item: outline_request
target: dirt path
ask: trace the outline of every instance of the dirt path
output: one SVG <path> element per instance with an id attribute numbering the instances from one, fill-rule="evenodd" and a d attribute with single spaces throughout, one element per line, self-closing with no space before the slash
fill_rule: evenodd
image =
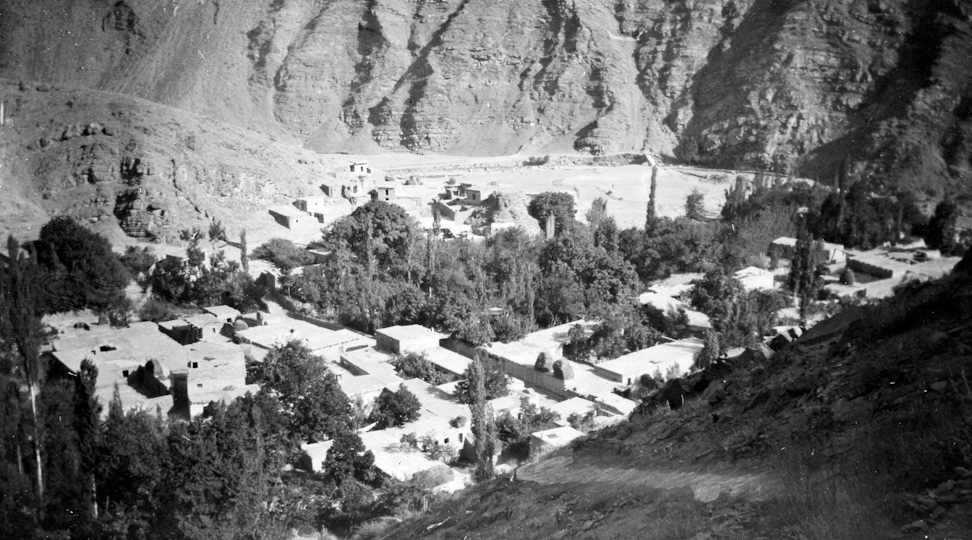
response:
<path id="1" fill-rule="evenodd" d="M 708 473 L 659 471 L 630 468 L 626 469 L 574 463 L 572 457 L 557 457 L 525 465 L 516 470 L 516 479 L 520 481 L 530 481 L 542 484 L 601 483 L 619 486 L 642 487 L 670 490 L 690 488 L 696 499 L 705 502 L 713 501 L 722 494 L 732 497 L 744 496 L 753 500 L 765 500 L 778 491 L 778 485 L 764 476 L 751 474 L 737 475 L 727 475 Z"/>

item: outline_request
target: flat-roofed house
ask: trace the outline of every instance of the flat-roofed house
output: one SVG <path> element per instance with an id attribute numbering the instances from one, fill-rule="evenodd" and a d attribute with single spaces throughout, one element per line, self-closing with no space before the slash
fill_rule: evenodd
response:
<path id="1" fill-rule="evenodd" d="M 231 324 L 242 315 L 240 311 L 229 306 L 223 305 L 204 307 L 203 311 L 221 320 L 227 324 Z"/>
<path id="2" fill-rule="evenodd" d="M 430 349 L 439 347 L 440 342 L 445 336 L 423 326 L 414 324 L 412 325 L 398 325 L 380 329 L 375 333 L 376 345 L 378 349 L 395 354 L 405 354 L 409 352 L 420 353 Z"/>
<path id="3" fill-rule="evenodd" d="M 574 440 L 586 435 L 582 432 L 577 430 L 569 426 L 561 426 L 559 427 L 532 433 L 530 437 L 530 452 L 531 456 L 538 456 L 550 451 L 567 445 Z"/>
<path id="4" fill-rule="evenodd" d="M 493 186 L 470 186 L 465 189 L 465 196 L 467 201 L 474 203 L 481 203 L 484 201 L 498 189 Z"/>
<path id="5" fill-rule="evenodd" d="M 322 213 L 329 203 L 328 198 L 324 196 L 311 196 L 309 197 L 304 197 L 296 199 L 294 203 L 297 209 L 309 214 Z"/>
<path id="6" fill-rule="evenodd" d="M 626 385 L 636 384 L 642 374 L 652 375 L 658 373 L 664 376 L 671 372 L 680 376 L 690 370 L 704 345 L 703 340 L 696 338 L 687 338 L 646 348 L 594 366 L 596 372 L 606 379 Z"/>
<path id="7" fill-rule="evenodd" d="M 756 290 L 772 290 L 776 288 L 774 274 L 770 271 L 751 266 L 738 271 L 733 274 L 734 278 L 738 280 L 745 290 L 749 291 Z"/>
<path id="8" fill-rule="evenodd" d="M 371 174 L 372 170 L 368 162 L 354 162 L 349 165 L 349 172 L 352 174 Z"/>
<path id="9" fill-rule="evenodd" d="M 396 199 L 397 184 L 390 182 L 380 182 L 375 185 L 374 189 L 370 192 L 373 201 L 394 202 Z"/>
<path id="10" fill-rule="evenodd" d="M 185 347 L 187 355 L 185 368 L 172 371 L 172 393 L 176 407 L 184 407 L 190 418 L 198 416 L 208 404 L 215 402 L 229 402 L 249 392 L 254 393 L 259 391 L 259 385 L 247 385 L 245 381 L 246 373 L 245 361 L 243 350 L 235 344 L 201 342 Z"/>
<path id="11" fill-rule="evenodd" d="M 310 217 L 293 206 L 287 205 L 277 205 L 269 208 L 268 211 L 277 223 L 289 229 L 292 229 L 310 219 Z"/>

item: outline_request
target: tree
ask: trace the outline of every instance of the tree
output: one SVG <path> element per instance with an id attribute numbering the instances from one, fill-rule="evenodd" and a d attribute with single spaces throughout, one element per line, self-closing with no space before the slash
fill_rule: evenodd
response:
<path id="1" fill-rule="evenodd" d="M 103 427 L 103 435 L 100 440 L 96 473 L 98 502 L 102 510 L 102 521 L 107 530 L 120 537 L 147 532 L 156 516 L 162 512 L 160 496 L 164 491 L 163 486 L 165 472 L 168 467 L 168 450 L 164 421 L 161 416 L 144 411 L 123 411 L 117 389 L 108 406 L 108 414 Z"/>
<path id="2" fill-rule="evenodd" d="M 653 165 L 651 175 L 649 195 L 649 199 L 647 204 L 645 228 L 644 229 L 645 234 L 650 236 L 654 235 L 657 223 L 656 197 L 657 181 L 658 167 Z"/>
<path id="3" fill-rule="evenodd" d="M 410 352 L 403 355 L 398 355 L 389 362 L 395 367 L 396 372 L 401 378 L 406 379 L 418 378 L 433 385 L 439 385 L 450 381 L 451 378 L 447 376 L 440 371 L 429 361 L 424 353 L 418 353 Z"/>
<path id="4" fill-rule="evenodd" d="M 214 218 L 211 222 L 208 231 L 208 235 L 214 249 L 217 241 L 225 241 L 227 240 L 225 228 L 222 223 Z"/>
<path id="5" fill-rule="evenodd" d="M 592 230 L 597 230 L 602 221 L 607 217 L 607 201 L 602 197 L 597 197 L 592 203 L 590 208 L 585 216 Z"/>
<path id="6" fill-rule="evenodd" d="M 506 448 L 518 459 L 527 459 L 530 454 L 529 438 L 532 433 L 556 427 L 556 423 L 560 418 L 559 414 L 547 408 L 539 407 L 524 396 L 521 400 L 521 406 L 519 415 L 515 417 L 507 412 L 500 416 L 496 421 L 497 436 Z"/>
<path id="7" fill-rule="evenodd" d="M 135 246 L 127 246 L 125 253 L 119 258 L 123 265 L 127 268 L 131 275 L 138 276 L 143 275 L 147 275 L 152 266 L 156 263 L 157 259 L 153 251 L 150 247 L 144 247 L 140 249 Z"/>
<path id="8" fill-rule="evenodd" d="M 684 207 L 685 209 L 685 217 L 689 219 L 700 221 L 705 219 L 704 195 L 697 189 L 693 189 L 693 191 L 687 196 Z"/>
<path id="9" fill-rule="evenodd" d="M 694 367 L 701 370 L 704 370 L 717 361 L 721 353 L 718 334 L 711 330 L 706 332 L 705 337 L 704 345 L 694 363 Z"/>
<path id="10" fill-rule="evenodd" d="M 490 400 L 509 395 L 509 377 L 502 370 L 497 361 L 482 352 L 477 352 L 479 359 L 475 368 L 471 362 L 465 371 L 464 378 L 457 383 L 454 394 L 460 403 L 472 403 L 473 395 L 473 369 L 481 370 L 475 374 L 481 377 L 486 399 Z"/>
<path id="11" fill-rule="evenodd" d="M 955 234 L 955 227 L 959 214 L 957 204 L 952 200 L 951 195 L 947 194 L 936 206 L 934 214 L 929 223 L 926 238 L 929 247 L 939 249 L 943 254 L 950 253 L 956 247 Z"/>
<path id="12" fill-rule="evenodd" d="M 486 353 L 478 351 L 467 370 L 469 403 L 471 414 L 471 430 L 475 440 L 474 448 L 476 465 L 475 477 L 479 482 L 491 479 L 495 474 L 493 467 L 497 434 L 494 416 L 492 409 L 487 402 L 489 398 L 486 387 L 487 373 L 483 361 Z"/>
<path id="13" fill-rule="evenodd" d="M 421 404 L 418 399 L 408 388 L 401 384 L 396 392 L 385 390 L 378 397 L 370 419 L 377 424 L 376 429 L 384 429 L 390 427 L 399 427 L 409 422 L 417 420 L 421 415 Z"/>
<path id="14" fill-rule="evenodd" d="M 544 351 L 539 354 L 534 367 L 536 371 L 542 372 L 546 373 L 552 371 L 553 358 L 548 352 Z"/>
<path id="15" fill-rule="evenodd" d="M 240 233 L 240 247 L 241 255 L 240 262 L 242 269 L 245 273 L 249 274 L 249 259 L 247 239 L 247 233 L 245 228 Z"/>
<path id="16" fill-rule="evenodd" d="M 53 312 L 90 307 L 100 310 L 109 308 L 124 299 L 124 289 L 130 281 L 129 273 L 116 254 L 112 252 L 111 245 L 106 238 L 83 227 L 66 215 L 54 218 L 42 227 L 36 249 L 38 262 L 51 274 L 50 281 L 56 285 L 55 295 L 48 295 L 46 310 Z"/>
<path id="17" fill-rule="evenodd" d="M 253 250 L 252 257 L 270 262 L 285 274 L 289 274 L 294 268 L 312 263 L 314 260 L 313 256 L 305 250 L 298 247 L 289 240 L 281 238 L 274 238 Z"/>
<path id="18" fill-rule="evenodd" d="M 555 377 L 562 380 L 570 380 L 574 378 L 574 371 L 571 363 L 566 359 L 561 359 L 554 362 L 553 367 L 553 372 Z"/>
<path id="19" fill-rule="evenodd" d="M 374 480 L 374 456 L 370 450 L 366 450 L 361 439 L 357 433 L 349 430 L 338 434 L 334 439 L 332 445 L 325 458 L 324 467 L 327 476 L 340 486 L 350 478 L 355 478 L 361 481 L 368 482 Z"/>
<path id="20" fill-rule="evenodd" d="M 166 441 L 168 448 L 168 464 L 159 493 L 161 511 L 154 517 L 153 528 L 159 537 L 174 537 L 192 539 L 225 538 L 258 538 L 281 535 L 283 531 L 274 516 L 273 503 L 280 495 L 280 471 L 293 448 L 286 434 L 286 423 L 279 413 L 280 404 L 264 391 L 256 396 L 247 395 L 229 405 L 211 404 L 202 415 L 187 424 L 175 424 L 170 427 Z"/>
<path id="21" fill-rule="evenodd" d="M 375 270 L 392 271 L 399 274 L 408 274 L 412 264 L 412 252 L 418 233 L 412 220 L 401 207 L 390 203 L 375 200 L 357 208 L 349 215 L 337 221 L 324 233 L 324 245 L 329 249 L 348 249 L 360 262 L 374 261 L 366 267 L 374 266 Z"/>
<path id="22" fill-rule="evenodd" d="M 90 359 L 84 359 L 74 379 L 74 426 L 77 436 L 80 459 L 80 471 L 83 483 L 82 492 L 90 512 L 90 518 L 97 519 L 99 513 L 98 509 L 95 473 L 98 461 L 98 451 L 101 433 L 100 426 L 100 415 L 102 408 L 95 395 L 96 382 L 98 374 L 98 369 Z"/>
<path id="23" fill-rule="evenodd" d="M 841 284 L 850 285 L 856 285 L 856 276 L 854 272 L 850 267 L 846 267 L 844 271 L 841 274 L 839 279 Z"/>
<path id="24" fill-rule="evenodd" d="M 801 217 L 797 240 L 788 278 L 788 285 L 800 301 L 800 317 L 805 318 L 807 308 L 810 301 L 816 294 L 820 286 L 820 280 L 818 267 L 820 263 L 820 251 L 812 238 L 803 218 Z"/>
<path id="25" fill-rule="evenodd" d="M 41 422 L 38 407 L 41 378 L 41 369 L 39 349 L 42 336 L 41 322 L 42 301 L 38 287 L 43 281 L 39 269 L 32 259 L 20 254 L 20 244 L 11 235 L 8 239 L 8 263 L 0 265 L 0 343 L 10 348 L 13 355 L 19 359 L 18 367 L 19 374 L 28 390 L 32 422 L 33 447 L 35 459 L 35 488 L 38 499 L 44 500 L 44 482 L 42 454 Z"/>
<path id="26" fill-rule="evenodd" d="M 301 440 L 316 441 L 325 440 L 350 429 L 353 423 L 351 403 L 341 389 L 336 377 L 326 366 L 324 360 L 316 356 L 301 342 L 294 340 L 270 350 L 255 375 L 256 381 L 278 392 L 284 416 L 288 419 L 290 433 Z"/>
<path id="27" fill-rule="evenodd" d="M 542 230 L 545 226 L 548 216 L 554 215 L 555 220 L 555 235 L 559 235 L 574 222 L 575 210 L 574 198 L 569 193 L 555 192 L 544 192 L 531 200 L 528 206 L 528 212 L 530 216 L 536 219 Z"/>

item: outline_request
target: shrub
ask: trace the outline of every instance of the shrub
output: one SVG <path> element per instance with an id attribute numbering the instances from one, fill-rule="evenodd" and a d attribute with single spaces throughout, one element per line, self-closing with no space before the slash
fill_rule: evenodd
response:
<path id="1" fill-rule="evenodd" d="M 574 378 L 574 373 L 572 365 L 565 359 L 554 362 L 553 366 L 554 376 L 563 380 L 570 380 Z"/>
<path id="2" fill-rule="evenodd" d="M 416 396 L 402 384 L 396 392 L 383 391 L 376 401 L 376 405 L 369 419 L 377 424 L 377 429 L 384 429 L 390 427 L 399 427 L 420 417 L 421 404 Z"/>
<path id="3" fill-rule="evenodd" d="M 553 361 L 550 354 L 546 352 L 543 352 L 539 354 L 535 364 L 535 370 L 541 372 L 547 372 L 551 371 L 552 367 Z"/>

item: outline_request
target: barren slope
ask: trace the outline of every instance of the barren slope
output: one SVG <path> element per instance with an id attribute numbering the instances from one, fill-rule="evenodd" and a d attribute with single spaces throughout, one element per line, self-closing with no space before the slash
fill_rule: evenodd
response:
<path id="1" fill-rule="evenodd" d="M 378 151 L 392 149 L 484 155 L 578 151 L 600 153 L 646 149 L 702 165 L 765 167 L 829 179 L 846 156 L 855 175 L 895 187 L 902 184 L 939 192 L 946 184 L 967 189 L 970 177 L 971 8 L 963 0 L 836 0 L 692 0 L 580 1 L 385 0 L 353 1 L 79 0 L 68 3 L 45 0 L 1 0 L 0 5 L 0 76 L 116 91 L 269 132 L 288 132 L 318 150 Z"/>
<path id="2" fill-rule="evenodd" d="M 21 238 L 30 238 L 51 215 L 65 213 L 108 230 L 119 227 L 132 237 L 152 236 L 164 240 L 183 227 L 204 224 L 214 218 L 233 226 L 270 219 L 265 210 L 267 204 L 318 191 L 317 186 L 332 169 L 332 164 L 316 153 L 301 149 L 290 137 L 274 137 L 124 95 L 46 86 L 22 86 L 0 79 L 0 97 L 6 104 L 6 124 L 0 130 L 0 190 L 0 230 L 16 232 Z"/>

